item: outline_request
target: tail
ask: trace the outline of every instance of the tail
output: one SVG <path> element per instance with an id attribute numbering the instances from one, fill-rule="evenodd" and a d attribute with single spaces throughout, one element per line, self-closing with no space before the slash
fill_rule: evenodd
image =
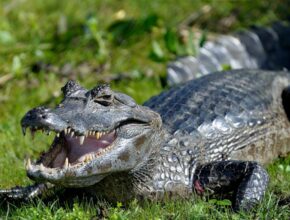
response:
<path id="1" fill-rule="evenodd" d="M 197 57 L 189 56 L 180 58 L 168 64 L 167 71 L 167 82 L 170 86 L 182 83 L 194 78 L 213 72 L 222 70 L 226 67 L 233 69 L 247 68 L 254 69 L 277 70 L 290 70 L 290 25 L 287 23 L 276 22 L 270 27 L 261 27 L 255 26 L 247 31 L 242 31 L 230 36 L 225 35 L 218 37 L 214 42 L 208 42 L 201 48 Z"/>

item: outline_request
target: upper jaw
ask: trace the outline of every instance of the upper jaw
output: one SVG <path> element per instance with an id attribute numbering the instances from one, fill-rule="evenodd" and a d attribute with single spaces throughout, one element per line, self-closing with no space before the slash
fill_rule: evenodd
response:
<path id="1" fill-rule="evenodd" d="M 61 128 L 57 129 L 51 129 L 44 126 L 38 125 L 40 126 L 34 125 L 36 126 L 26 124 L 22 124 L 22 132 L 25 137 L 26 133 L 26 130 L 28 127 L 31 133 L 32 137 L 34 137 L 35 132 L 40 131 L 50 136 L 51 132 L 55 132 L 56 136 L 56 137 L 60 137 L 61 133 L 62 134 L 68 137 L 74 138 L 78 138 L 79 140 L 80 145 L 82 145 L 83 144 L 85 139 L 90 136 L 94 136 L 98 139 L 104 135 L 114 131 L 116 129 L 109 129 L 101 131 L 95 130 L 86 130 L 82 132 L 81 132 L 70 127 L 67 127 L 65 126 Z"/>
<path id="2" fill-rule="evenodd" d="M 81 118 L 82 115 L 75 112 L 74 115 L 66 114 L 60 114 L 58 108 L 52 110 L 42 107 L 37 107 L 27 112 L 21 121 L 21 125 L 23 134 L 25 136 L 27 127 L 31 132 L 33 136 L 36 131 L 41 131 L 49 135 L 51 132 L 55 132 L 58 138 L 62 133 L 65 135 L 79 138 L 80 144 L 82 145 L 85 139 L 89 136 L 95 136 L 98 138 L 106 133 L 114 131 L 118 125 L 118 121 L 114 121 L 110 124 L 104 125 L 101 120 L 94 119 L 89 117 L 85 120 Z"/>
<path id="3" fill-rule="evenodd" d="M 134 121 L 142 123 L 150 123 L 152 119 L 151 114 L 147 115 L 141 110 L 137 108 L 132 109 L 124 106 L 122 108 L 112 107 L 109 109 L 105 109 L 101 107 L 97 110 L 89 109 L 83 110 L 85 109 L 74 110 L 72 111 L 69 107 L 65 108 L 58 107 L 54 109 L 50 109 L 43 107 L 38 107 L 31 110 L 27 112 L 21 121 L 22 130 L 24 135 L 29 127 L 32 133 L 37 130 L 42 130 L 48 134 L 52 131 L 58 135 L 62 132 L 66 133 L 64 134 L 71 133 L 75 136 L 78 136 L 82 139 L 87 136 L 97 132 L 106 132 L 111 131 L 125 123 L 129 121 Z"/>

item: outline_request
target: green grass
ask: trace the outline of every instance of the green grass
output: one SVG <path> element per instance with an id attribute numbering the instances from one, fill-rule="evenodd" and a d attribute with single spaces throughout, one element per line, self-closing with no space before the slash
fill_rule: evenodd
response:
<path id="1" fill-rule="evenodd" d="M 176 2 L 172 0 L 149 2 L 144 0 L 133 1 L 115 1 L 111 0 L 101 1 L 41 1 L 1 0 L 0 5 L 0 141 L 0 187 L 5 188 L 17 185 L 25 185 L 32 182 L 25 176 L 23 161 L 28 155 L 36 159 L 40 152 L 48 148 L 51 138 L 38 134 L 33 142 L 29 136 L 22 136 L 19 122 L 26 111 L 40 104 L 52 106 L 60 99 L 60 87 L 69 79 L 76 79 L 86 86 L 91 87 L 101 82 L 110 82 L 113 88 L 125 92 L 133 97 L 140 103 L 163 90 L 163 81 L 167 61 L 178 55 L 187 54 L 198 48 L 187 49 L 190 44 L 179 39 L 178 26 L 192 13 L 200 13 L 202 7 L 209 5 L 212 11 L 203 15 L 195 21 L 194 26 L 208 33 L 217 32 L 226 32 L 247 27 L 252 24 L 267 24 L 276 19 L 285 19 L 290 6 L 278 1 L 207 1 L 196 0 Z M 290 173 L 289 168 L 290 158 L 279 160 L 268 167 L 271 178 L 271 183 L 265 199 L 254 213 L 232 213 L 226 203 L 206 202 L 200 198 L 187 201 L 169 201 L 165 203 L 145 202 L 141 204 L 134 201 L 127 207 L 123 207 L 119 204 L 107 205 L 101 211 L 100 204 L 82 200 L 76 200 L 70 204 L 62 204 L 57 199 L 48 203 L 41 201 L 17 207 L 1 207 L 0 212 L 1 218 L 22 219 L 86 219 L 97 218 L 102 214 L 111 219 L 255 219 L 290 219 L 289 207 L 277 205 L 279 200 L 290 195 Z M 204 40 L 194 30 L 193 35 L 199 43 Z M 225 19 L 231 20 L 230 25 L 226 25 Z M 123 16 L 123 20 L 117 20 Z"/>

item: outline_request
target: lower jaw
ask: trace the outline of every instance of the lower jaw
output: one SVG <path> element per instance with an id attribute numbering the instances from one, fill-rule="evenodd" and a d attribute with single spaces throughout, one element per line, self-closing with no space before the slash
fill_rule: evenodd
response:
<path id="1" fill-rule="evenodd" d="M 57 171 L 54 173 L 49 171 L 47 172 L 39 172 L 39 170 L 35 170 L 36 168 L 33 170 L 28 170 L 27 173 L 28 177 L 36 182 L 43 183 L 49 183 L 65 187 L 79 188 L 88 187 L 93 185 L 99 182 L 109 174 L 88 175 L 87 176 L 87 172 L 84 172 L 83 169 L 76 169 L 62 170 L 62 172 Z"/>

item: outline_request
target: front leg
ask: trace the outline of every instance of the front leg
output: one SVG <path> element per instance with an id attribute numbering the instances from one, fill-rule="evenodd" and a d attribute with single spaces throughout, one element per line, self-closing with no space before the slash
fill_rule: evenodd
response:
<path id="1" fill-rule="evenodd" d="M 38 183 L 40 184 L 36 184 L 24 187 L 17 186 L 10 189 L 1 189 L 0 192 L 0 200 L 17 201 L 28 201 L 34 198 L 39 197 L 43 198 L 47 197 L 53 193 L 55 192 L 56 188 L 53 184 L 47 183 Z"/>
<path id="2" fill-rule="evenodd" d="M 199 194 L 206 192 L 210 192 L 214 194 L 219 193 L 227 193 L 234 192 L 234 197 L 233 206 L 235 210 L 248 210 L 261 201 L 265 193 L 269 180 L 268 174 L 264 168 L 256 162 L 250 161 L 220 161 L 218 162 L 213 162 L 198 166 L 195 172 L 193 180 L 193 186 L 195 191 Z"/>

